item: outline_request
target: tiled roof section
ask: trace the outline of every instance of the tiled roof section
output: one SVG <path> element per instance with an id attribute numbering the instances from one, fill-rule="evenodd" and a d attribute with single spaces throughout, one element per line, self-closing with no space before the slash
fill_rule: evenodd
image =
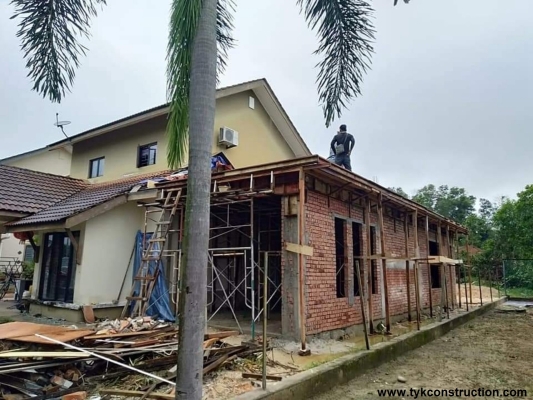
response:
<path id="1" fill-rule="evenodd" d="M 89 185 L 84 181 L 67 177 L 39 172 L 12 166 L 0 165 L 0 210 L 5 211 L 25 213 L 31 214 L 38 212 L 59 202 L 73 195 Z"/>
<path id="2" fill-rule="evenodd" d="M 160 171 L 153 173 L 138 175 L 113 181 L 90 185 L 72 196 L 54 205 L 35 214 L 14 222 L 6 224 L 10 226 L 20 226 L 34 224 L 53 223 L 62 221 L 67 218 L 77 214 L 128 192 L 135 186 L 144 180 L 168 175 L 171 171 Z"/>

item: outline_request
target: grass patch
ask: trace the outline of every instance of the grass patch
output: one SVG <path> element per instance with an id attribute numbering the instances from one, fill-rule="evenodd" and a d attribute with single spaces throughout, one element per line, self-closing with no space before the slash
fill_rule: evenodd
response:
<path id="1" fill-rule="evenodd" d="M 524 298 L 533 298 L 533 289 L 527 288 L 508 288 L 507 290 L 507 294 L 509 297 Z"/>
<path id="2" fill-rule="evenodd" d="M 13 319 L 12 319 L 8 317 L 4 317 L 0 316 L 0 324 L 9 323 L 9 322 L 13 322 Z"/>

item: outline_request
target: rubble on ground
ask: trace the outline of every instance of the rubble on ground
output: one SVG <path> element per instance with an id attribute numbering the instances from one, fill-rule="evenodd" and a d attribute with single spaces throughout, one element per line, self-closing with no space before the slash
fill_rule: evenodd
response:
<path id="1" fill-rule="evenodd" d="M 148 392 L 147 398 L 173 398 L 175 386 L 178 339 L 178 328 L 172 325 L 146 316 L 131 319 L 103 321 L 91 327 L 82 328 L 46 325 L 27 322 L 11 322 L 0 325 L 0 398 L 14 400 L 26 398 L 41 399 L 85 399 L 90 392 L 102 395 L 137 396 L 141 397 Z M 232 368 L 243 372 L 246 377 L 253 378 L 262 371 L 257 366 L 257 355 L 263 351 L 260 341 L 255 343 L 244 342 L 239 345 L 226 344 L 223 339 L 238 335 L 235 330 L 204 334 L 204 372 L 206 376 L 222 368 Z"/>

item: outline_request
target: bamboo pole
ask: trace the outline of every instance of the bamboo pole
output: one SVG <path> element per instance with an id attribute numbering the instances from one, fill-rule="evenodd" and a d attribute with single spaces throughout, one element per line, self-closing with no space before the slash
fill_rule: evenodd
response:
<path id="1" fill-rule="evenodd" d="M 368 298 L 369 320 L 369 330 L 370 334 L 374 334 L 373 317 L 372 291 L 372 282 L 373 278 L 372 263 L 371 259 L 369 258 L 371 254 L 371 236 L 370 213 L 371 205 L 370 200 L 368 197 L 366 200 L 365 216 L 367 239 L 367 252 L 368 260 L 367 258 L 368 274 Z"/>
<path id="2" fill-rule="evenodd" d="M 431 265 L 427 261 L 428 279 L 428 285 L 429 299 L 430 317 L 433 318 L 433 309 L 432 288 L 431 269 Z M 427 251 L 426 255 L 428 259 L 430 254 L 429 237 L 429 218 L 430 217 L 426 216 L 425 223 L 426 245 Z"/>
<path id="3" fill-rule="evenodd" d="M 362 283 L 362 278 L 361 276 L 359 260 L 356 260 L 355 264 L 360 294 L 360 302 L 363 324 L 365 339 L 366 349 L 370 351 L 370 347 L 367 328 L 366 321 L 365 308 L 365 304 L 364 293 Z"/>
<path id="4" fill-rule="evenodd" d="M 408 320 L 410 323 L 412 319 L 411 316 L 411 302 L 410 297 L 411 293 L 410 286 L 410 261 L 406 260 L 406 284 L 407 294 L 408 316 Z M 407 259 L 409 258 L 409 253 L 408 236 L 409 238 L 408 229 L 408 216 L 406 212 L 404 218 L 404 226 L 405 248 L 405 255 Z"/>
<path id="5" fill-rule="evenodd" d="M 415 299 L 417 322 L 417 330 L 420 330 L 421 311 L 420 310 L 420 295 L 419 270 L 419 263 L 417 259 L 414 264 L 415 293 Z M 415 248 L 415 258 L 419 259 L 420 255 L 420 250 L 418 232 L 418 212 L 415 210 L 413 217 L 414 234 Z"/>
<path id="6" fill-rule="evenodd" d="M 389 334 L 390 332 L 390 314 L 389 303 L 388 290 L 387 267 L 387 260 L 384 258 L 382 260 L 382 277 L 384 285 L 385 306 L 386 328 L 386 333 Z M 381 253 L 383 257 L 386 257 L 385 242 L 384 222 L 383 213 L 382 199 L 382 195 L 380 192 L 379 196 L 378 209 L 378 214 L 380 233 Z"/>

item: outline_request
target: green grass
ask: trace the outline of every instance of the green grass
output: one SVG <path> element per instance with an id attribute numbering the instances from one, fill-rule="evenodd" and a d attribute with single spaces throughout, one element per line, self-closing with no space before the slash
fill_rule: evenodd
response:
<path id="1" fill-rule="evenodd" d="M 13 320 L 11 318 L 7 317 L 0 316 L 0 324 L 9 323 L 9 322 L 13 322 Z"/>
<path id="2" fill-rule="evenodd" d="M 527 288 L 508 288 L 507 290 L 507 294 L 509 297 L 524 298 L 533 298 L 533 289 Z"/>

